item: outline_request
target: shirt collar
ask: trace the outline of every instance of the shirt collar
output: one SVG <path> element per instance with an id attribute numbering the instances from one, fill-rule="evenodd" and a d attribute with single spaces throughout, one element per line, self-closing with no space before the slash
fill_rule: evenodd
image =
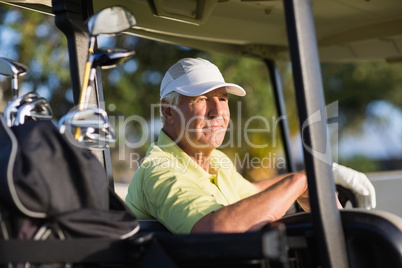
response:
<path id="1" fill-rule="evenodd" d="M 210 174 L 203 169 L 186 153 L 162 130 L 161 129 L 157 142 L 157 146 L 160 148 L 165 152 L 170 154 L 177 159 L 178 162 L 186 168 L 190 168 L 195 172 L 196 172 L 201 175 L 206 175 L 210 176 Z"/>
<path id="2" fill-rule="evenodd" d="M 170 154 L 177 159 L 178 162 L 185 167 L 194 166 L 198 172 L 202 172 L 206 174 L 211 175 L 203 169 L 186 153 L 161 129 L 156 145 L 160 148 L 165 152 Z M 226 169 L 228 165 L 227 158 L 223 158 L 223 161 L 217 154 L 216 150 L 214 150 L 211 155 L 210 164 L 210 169 L 213 169 L 215 174 L 217 174 L 221 168 Z"/>

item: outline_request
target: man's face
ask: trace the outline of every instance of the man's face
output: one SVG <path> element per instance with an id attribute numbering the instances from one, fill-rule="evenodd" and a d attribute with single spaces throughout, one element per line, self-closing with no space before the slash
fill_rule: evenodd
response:
<path id="1" fill-rule="evenodd" d="M 230 113 L 228 103 L 228 95 L 225 88 L 219 88 L 206 94 L 194 97 L 182 96 L 180 103 L 178 106 L 179 111 L 175 111 L 175 129 L 181 132 L 176 134 L 182 135 L 178 144 L 183 148 L 200 149 L 208 149 L 219 147 L 222 143 L 229 123 Z M 182 119 L 176 117 L 182 117 Z"/>

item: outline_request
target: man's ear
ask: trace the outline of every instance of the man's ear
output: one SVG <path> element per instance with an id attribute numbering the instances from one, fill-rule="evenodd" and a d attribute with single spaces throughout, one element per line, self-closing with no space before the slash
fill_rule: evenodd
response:
<path id="1" fill-rule="evenodd" d="M 171 105 L 169 104 L 164 100 L 162 100 L 161 103 L 162 115 L 164 118 L 166 124 L 172 124 L 174 121 L 173 114 L 173 110 Z"/>

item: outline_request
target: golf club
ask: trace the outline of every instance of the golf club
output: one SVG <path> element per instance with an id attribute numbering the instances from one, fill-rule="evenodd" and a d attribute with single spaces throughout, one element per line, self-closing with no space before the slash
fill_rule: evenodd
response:
<path id="1" fill-rule="evenodd" d="M 109 123 L 107 113 L 103 109 L 99 108 L 88 108 L 84 110 L 77 110 L 70 112 L 61 118 L 59 122 L 59 131 L 63 134 L 72 133 L 78 128 L 82 130 L 79 136 L 75 136 L 75 140 L 76 140 L 87 148 L 100 149 L 107 148 L 109 144 L 115 142 L 115 136 L 114 131 L 112 127 Z"/>
<path id="2" fill-rule="evenodd" d="M 14 125 L 18 125 L 24 123 L 26 117 L 30 117 L 34 120 L 41 119 L 50 119 L 52 116 L 52 111 L 48 102 L 46 99 L 42 98 L 35 92 L 30 92 L 20 97 L 19 98 L 18 77 L 27 74 L 28 68 L 22 64 L 12 60 L 5 58 L 0 57 L 0 74 L 6 76 L 11 76 L 11 82 L 13 99 L 8 102 L 5 108 L 4 112 L 4 116 L 6 120 L 7 125 L 10 127 Z"/>
<path id="3" fill-rule="evenodd" d="M 37 93 L 33 92 L 31 92 L 24 94 L 24 95 L 9 101 L 6 106 L 4 112 L 4 116 L 6 120 L 7 125 L 10 127 L 14 124 L 13 123 L 18 111 L 18 109 L 21 105 L 26 103 L 31 102 L 36 99 L 40 98 L 40 97 Z"/>
<path id="4" fill-rule="evenodd" d="M 84 71 L 83 82 L 79 98 L 78 109 L 81 110 L 85 109 L 90 95 L 91 87 L 89 87 L 89 83 L 94 80 L 95 73 L 93 65 L 96 57 L 92 56 L 95 54 L 94 50 L 96 42 L 96 37 L 100 35 L 115 35 L 120 33 L 133 27 L 136 23 L 134 16 L 126 9 L 120 6 L 115 6 L 106 8 L 94 14 L 88 19 L 87 24 L 89 36 L 87 60 Z M 80 135 L 80 129 L 76 127 L 75 136 L 76 140 Z M 99 53 L 106 54 L 101 52 Z"/>
<path id="5" fill-rule="evenodd" d="M 93 55 L 93 67 L 100 67 L 103 69 L 109 69 L 114 67 L 127 61 L 133 57 L 136 51 L 132 50 L 131 50 L 115 48 L 116 49 L 98 49 Z"/>
<path id="6" fill-rule="evenodd" d="M 96 42 L 96 36 L 101 35 L 115 35 L 131 28 L 136 24 L 136 20 L 132 14 L 124 8 L 120 6 L 115 6 L 106 8 L 98 12 L 92 16 L 88 19 L 87 24 L 89 36 L 88 52 L 87 61 L 85 67 L 84 74 L 83 83 L 80 95 L 79 104 L 79 109 L 83 109 L 84 102 L 87 95 L 86 91 L 88 87 L 90 76 L 90 72 L 92 68 L 93 60 L 94 49 Z"/>
<path id="7" fill-rule="evenodd" d="M 17 116 L 16 114 L 15 119 L 13 123 L 14 127 L 25 123 L 26 118 L 29 118 L 33 120 L 44 119 L 51 119 L 52 117 L 52 111 L 50 106 L 48 102 L 45 98 L 39 98 L 21 105 L 18 109 Z"/>
<path id="8" fill-rule="evenodd" d="M 94 81 L 96 72 L 96 68 L 99 67 L 103 69 L 109 69 L 114 67 L 127 61 L 133 57 L 135 53 L 133 50 L 121 49 L 98 49 L 95 53 L 91 54 L 90 58 L 91 66 L 90 75 L 88 85 L 84 96 L 82 102 L 82 109 L 88 108 L 87 107 L 92 89 L 92 84 Z"/>
<path id="9" fill-rule="evenodd" d="M 12 91 L 13 97 L 14 99 L 18 97 L 18 77 L 26 74 L 28 69 L 27 67 L 15 61 L 5 58 L 0 57 L 0 74 L 4 75 L 5 76 L 11 76 L 11 81 Z"/>
<path id="10" fill-rule="evenodd" d="M 83 134 L 79 137 L 78 141 L 82 144 L 85 144 L 87 147 L 92 148 L 99 149 L 103 149 L 108 147 L 110 143 L 114 143 L 115 141 L 114 133 L 110 127 L 102 128 L 102 131 L 97 131 L 99 130 L 91 127 L 87 127 L 89 128 L 84 129 Z"/>

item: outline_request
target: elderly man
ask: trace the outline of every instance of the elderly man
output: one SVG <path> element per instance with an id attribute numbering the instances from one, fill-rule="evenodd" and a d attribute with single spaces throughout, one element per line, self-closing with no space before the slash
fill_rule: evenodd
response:
<path id="1" fill-rule="evenodd" d="M 163 126 L 156 144 L 151 145 L 143 162 L 135 174 L 129 187 L 126 203 L 139 219 L 156 219 L 174 233 L 229 232 L 241 232 L 257 230 L 267 223 L 281 218 L 296 200 L 306 212 L 310 210 L 306 176 L 302 173 L 287 174 L 251 183 L 239 174 L 227 156 L 216 149 L 222 144 L 229 121 L 230 115 L 228 103 L 228 93 L 242 96 L 246 94 L 243 88 L 237 85 L 225 82 L 218 68 L 207 60 L 186 58 L 173 65 L 166 73 L 161 84 L 161 114 Z M 358 191 L 367 196 L 375 190 L 366 177 L 362 174 L 338 165 L 335 169 L 346 175 L 341 180 L 346 187 Z M 339 208 L 342 208 L 334 193 L 329 194 L 333 194 Z"/>

